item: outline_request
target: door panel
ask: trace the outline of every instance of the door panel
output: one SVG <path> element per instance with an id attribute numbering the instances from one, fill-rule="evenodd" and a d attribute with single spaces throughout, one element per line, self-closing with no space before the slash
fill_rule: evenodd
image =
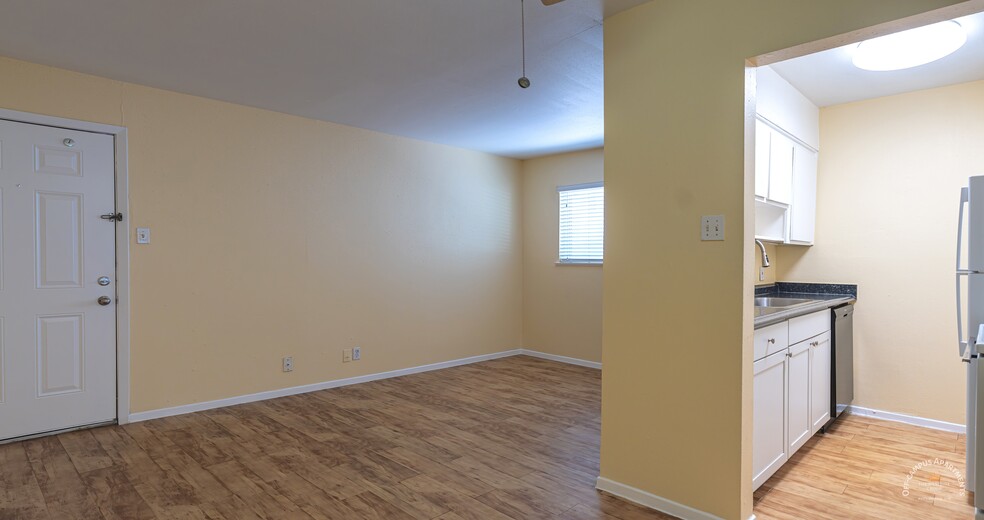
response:
<path id="1" fill-rule="evenodd" d="M 82 194 L 74 194 L 37 192 L 36 197 L 36 265 L 37 287 L 42 289 L 57 288 L 76 288 L 82 286 L 83 265 L 82 214 Z"/>
<path id="2" fill-rule="evenodd" d="M 38 316 L 37 339 L 38 397 L 42 397 L 82 391 L 83 368 L 82 364 L 83 352 L 82 315 L 67 315 L 63 316 Z"/>
<path id="3" fill-rule="evenodd" d="M 115 299 L 115 223 L 101 219 L 99 215 L 115 212 L 114 145 L 112 136 L 0 120 L 1 158 L 0 167 L 0 335 L 0 440 L 113 421 L 116 417 L 116 303 L 104 306 L 96 302 L 101 295 Z M 114 281 L 106 288 L 95 282 L 102 275 Z"/>
<path id="4" fill-rule="evenodd" d="M 51 174 L 77 176 L 82 177 L 82 163 L 81 150 L 77 150 L 69 148 L 59 148 L 47 146 L 35 146 L 35 172 L 45 174 Z"/>

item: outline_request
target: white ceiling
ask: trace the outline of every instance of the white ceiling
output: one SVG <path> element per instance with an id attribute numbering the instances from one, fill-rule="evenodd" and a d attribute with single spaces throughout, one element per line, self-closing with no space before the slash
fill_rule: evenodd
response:
<path id="1" fill-rule="evenodd" d="M 857 45 L 855 44 L 774 64 L 772 68 L 818 106 L 827 106 L 984 79 L 984 12 L 970 16 L 956 19 L 968 32 L 967 43 L 958 51 L 936 62 L 905 70 L 885 72 L 875 72 L 858 69 L 852 63 L 853 51 Z"/>
<path id="2" fill-rule="evenodd" d="M 533 87 L 520 90 L 520 0 L 4 0 L 0 22 L 0 55 L 136 83 L 394 134 L 514 157 L 525 157 L 602 145 L 603 135 L 603 87 L 602 18 L 648 0 L 570 0 L 547 8 L 538 0 L 527 0 L 527 73 Z"/>

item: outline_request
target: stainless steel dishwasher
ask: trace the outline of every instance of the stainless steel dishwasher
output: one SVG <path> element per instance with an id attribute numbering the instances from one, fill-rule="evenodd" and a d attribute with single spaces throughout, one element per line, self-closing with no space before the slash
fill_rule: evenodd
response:
<path id="1" fill-rule="evenodd" d="M 825 429 L 850 405 L 854 398 L 853 367 L 853 322 L 854 304 L 848 304 L 832 309 L 832 324 L 833 334 L 831 354 L 831 420 L 825 425 Z"/>

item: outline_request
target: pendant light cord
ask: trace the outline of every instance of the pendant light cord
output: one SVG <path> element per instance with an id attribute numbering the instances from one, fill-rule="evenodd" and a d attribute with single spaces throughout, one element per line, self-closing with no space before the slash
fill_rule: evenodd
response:
<path id="1" fill-rule="evenodd" d="M 521 8 L 522 12 L 521 19 L 521 30 L 522 34 L 521 38 L 522 44 L 522 76 L 526 78 L 526 69 L 525 46 L 525 0 L 521 0 Z"/>

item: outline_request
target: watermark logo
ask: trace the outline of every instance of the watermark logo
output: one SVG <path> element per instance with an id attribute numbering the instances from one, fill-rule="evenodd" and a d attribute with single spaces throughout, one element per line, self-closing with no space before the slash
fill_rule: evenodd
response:
<path id="1" fill-rule="evenodd" d="M 964 475 L 954 464 L 945 459 L 935 458 L 925 460 L 914 465 L 906 476 L 903 486 L 902 497 L 909 497 L 912 491 L 916 491 L 929 494 L 929 497 L 916 497 L 920 500 L 933 500 L 935 495 L 944 492 L 945 487 L 942 477 L 947 474 L 956 480 L 957 486 L 957 493 L 961 496 L 966 496 L 966 484 Z M 923 474 L 917 478 L 919 473 Z"/>

